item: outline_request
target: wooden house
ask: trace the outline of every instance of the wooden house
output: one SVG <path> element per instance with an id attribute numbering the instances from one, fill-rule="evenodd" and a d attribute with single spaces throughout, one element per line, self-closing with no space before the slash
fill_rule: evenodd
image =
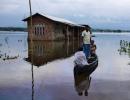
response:
<path id="1" fill-rule="evenodd" d="M 42 15 L 42 14 L 37 13 L 33 15 L 32 16 L 32 27 L 31 29 L 31 24 L 30 17 L 25 18 L 23 21 L 27 21 L 28 31 L 28 39 L 30 40 L 32 36 L 32 40 L 71 40 L 78 39 L 80 36 L 80 34 L 83 28 L 84 27 L 73 22 L 69 21 L 65 19 L 54 17 L 46 15 Z"/>

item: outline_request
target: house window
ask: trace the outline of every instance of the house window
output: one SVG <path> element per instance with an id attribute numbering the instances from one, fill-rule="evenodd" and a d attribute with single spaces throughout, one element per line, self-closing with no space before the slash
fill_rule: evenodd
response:
<path id="1" fill-rule="evenodd" d="M 44 29 L 44 25 L 42 28 L 42 33 L 43 35 L 45 30 Z"/>
<path id="2" fill-rule="evenodd" d="M 36 33 L 37 37 L 39 34 L 39 27 L 37 26 Z"/>
<path id="3" fill-rule="evenodd" d="M 37 32 L 37 27 L 35 27 L 35 36 Z"/>
<path id="4" fill-rule="evenodd" d="M 44 28 L 45 30 L 45 25 L 40 24 L 39 26 L 39 24 L 34 26 L 35 31 L 35 35 L 38 36 L 44 35 L 44 30 L 45 32 Z"/>
<path id="5" fill-rule="evenodd" d="M 40 37 L 42 34 L 42 29 L 40 25 L 39 30 L 40 31 L 39 33 Z"/>
<path id="6" fill-rule="evenodd" d="M 40 25 L 38 25 L 38 34 L 40 37 Z"/>

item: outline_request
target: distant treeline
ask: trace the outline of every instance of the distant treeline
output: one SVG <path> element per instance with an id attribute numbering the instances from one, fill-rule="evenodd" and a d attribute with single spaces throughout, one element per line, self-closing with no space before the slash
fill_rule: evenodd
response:
<path id="1" fill-rule="evenodd" d="M 0 31 L 19 31 L 26 32 L 27 30 L 27 28 L 19 27 L 0 27 Z"/>
<path id="2" fill-rule="evenodd" d="M 27 28 L 19 27 L 0 27 L 0 31 L 18 31 L 27 32 Z M 120 30 L 119 28 L 119 30 L 105 29 L 92 29 L 93 32 L 130 32 L 130 30 Z"/>
<path id="3" fill-rule="evenodd" d="M 124 32 L 130 32 L 130 30 L 124 30 L 116 29 L 118 30 L 106 29 L 92 29 L 93 32 L 119 32 L 117 33 Z"/>

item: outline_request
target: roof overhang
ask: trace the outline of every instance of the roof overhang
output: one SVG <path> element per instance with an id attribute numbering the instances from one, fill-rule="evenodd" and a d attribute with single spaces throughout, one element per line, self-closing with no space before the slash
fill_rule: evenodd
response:
<path id="1" fill-rule="evenodd" d="M 30 17 L 30 16 L 22 20 L 23 21 L 27 21 L 31 19 L 29 18 L 36 16 L 40 16 L 48 19 L 52 21 L 64 24 L 75 27 L 85 27 L 81 25 L 80 25 L 68 20 L 61 18 L 51 16 L 39 14 L 40 13 L 35 13 L 35 14 Z"/>

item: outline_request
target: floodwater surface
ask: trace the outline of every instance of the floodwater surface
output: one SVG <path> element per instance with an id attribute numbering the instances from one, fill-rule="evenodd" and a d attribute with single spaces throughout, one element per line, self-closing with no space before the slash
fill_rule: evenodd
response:
<path id="1" fill-rule="evenodd" d="M 97 51 L 96 51 L 99 60 L 99 64 L 97 68 L 91 75 L 91 82 L 87 76 L 81 75 L 77 76 L 78 80 L 74 80 L 74 71 L 73 73 L 74 65 L 73 61 L 75 56 L 73 56 L 80 44 L 77 41 L 75 42 L 58 41 L 52 42 L 34 41 L 32 46 L 27 40 L 27 33 L 23 33 L 17 32 L 18 33 L 8 32 L 0 32 L 0 100 L 87 100 L 130 100 L 130 95 L 129 97 L 130 91 L 130 54 L 129 47 L 130 37 L 130 33 L 126 34 L 121 33 L 105 33 L 103 34 L 99 33 L 95 33 L 95 37 L 93 37 L 97 46 Z M 88 92 L 88 97 L 84 93 L 79 95 L 79 91 L 84 88 L 83 87 L 87 88 Z M 122 48 L 121 41 L 122 39 L 126 49 Z M 84 87 L 84 83 L 87 84 Z M 33 50 L 30 48 L 33 47 Z"/>

